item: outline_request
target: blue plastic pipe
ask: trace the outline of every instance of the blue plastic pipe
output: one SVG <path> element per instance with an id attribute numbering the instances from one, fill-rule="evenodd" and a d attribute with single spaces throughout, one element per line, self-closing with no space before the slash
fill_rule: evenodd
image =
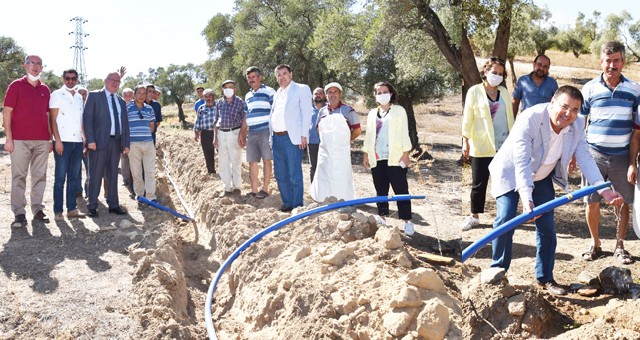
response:
<path id="1" fill-rule="evenodd" d="M 136 196 L 136 199 L 141 202 L 145 203 L 156 208 L 170 213 L 177 217 L 178 217 L 186 221 L 190 221 L 193 219 L 189 217 L 179 213 L 169 208 L 158 203 L 152 201 L 140 196 Z"/>
<path id="2" fill-rule="evenodd" d="M 394 196 L 380 196 L 356 199 L 352 200 L 334 203 L 316 208 L 297 214 L 275 223 L 256 234 L 246 241 L 229 256 L 223 263 L 218 270 L 214 278 L 209 287 L 205 304 L 205 323 L 210 340 L 218 340 L 213 324 L 211 312 L 211 308 L 213 300 L 213 295 L 220 279 L 225 271 L 238 256 L 253 243 L 259 240 L 268 234 L 281 228 L 288 224 L 306 217 L 312 215 L 327 211 L 349 206 L 360 205 L 370 203 L 397 201 L 402 201 L 416 199 L 425 199 L 424 195 L 413 196 L 411 195 L 398 195 Z"/>
<path id="3" fill-rule="evenodd" d="M 480 248 L 506 233 L 514 229 L 518 226 L 533 218 L 565 204 L 588 195 L 600 189 L 611 186 L 611 182 L 606 182 L 598 185 L 589 186 L 557 198 L 534 208 L 531 212 L 522 214 L 517 216 L 498 227 L 493 229 L 487 234 L 473 243 L 463 250 L 462 255 L 462 263 L 470 257 L 477 252 Z"/>

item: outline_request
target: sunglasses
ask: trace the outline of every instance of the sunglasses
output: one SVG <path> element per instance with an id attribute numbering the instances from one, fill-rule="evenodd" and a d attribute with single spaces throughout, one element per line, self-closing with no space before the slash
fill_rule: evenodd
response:
<path id="1" fill-rule="evenodd" d="M 503 59 L 496 57 L 491 57 L 490 60 L 492 62 L 496 62 L 503 66 L 505 66 L 505 61 Z"/>
<path id="2" fill-rule="evenodd" d="M 64 80 L 67 81 L 77 81 L 77 77 L 64 77 Z"/>

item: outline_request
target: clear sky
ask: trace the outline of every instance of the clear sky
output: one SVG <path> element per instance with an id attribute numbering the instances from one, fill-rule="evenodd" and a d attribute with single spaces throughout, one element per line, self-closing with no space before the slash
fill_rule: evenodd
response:
<path id="1" fill-rule="evenodd" d="M 75 28 L 75 22 L 69 20 L 77 15 L 89 21 L 84 24 L 84 30 L 89 36 L 84 39 L 84 44 L 88 49 L 84 51 L 85 65 L 88 77 L 103 79 L 110 72 L 122 66 L 127 68 L 127 76 L 134 76 L 141 72 L 148 73 L 148 69 L 173 64 L 181 65 L 189 63 L 200 64 L 208 59 L 208 48 L 205 40 L 201 33 L 211 18 L 218 13 L 232 13 L 234 0 L 189 0 L 185 1 L 167 0 L 118 0 L 106 1 L 32 0 L 24 2 L 23 1 L 3 1 L 1 6 L 0 35 L 13 38 L 24 50 L 27 54 L 37 54 L 41 56 L 45 65 L 45 71 L 53 71 L 57 74 L 68 68 L 73 67 L 74 50 L 70 48 L 75 42 L 75 35 L 69 35 Z"/>
<path id="2" fill-rule="evenodd" d="M 610 13 L 619 14 L 622 10 L 626 10 L 632 15 L 634 22 L 640 19 L 640 2 L 632 0 L 586 0 L 572 1 L 550 0 L 533 0 L 538 6 L 542 6 L 546 4 L 552 14 L 552 19 L 557 27 L 564 28 L 574 23 L 578 12 L 582 12 L 588 18 L 592 17 L 592 13 L 596 10 L 601 13 L 601 18 L 603 19 Z"/>

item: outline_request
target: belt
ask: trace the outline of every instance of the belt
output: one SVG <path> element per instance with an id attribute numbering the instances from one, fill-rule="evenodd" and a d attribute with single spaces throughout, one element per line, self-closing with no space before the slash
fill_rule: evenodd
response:
<path id="1" fill-rule="evenodd" d="M 236 126 L 238 127 L 231 128 L 229 129 L 219 128 L 220 131 L 227 132 L 239 129 L 242 127 L 240 126 Z"/>
<path id="2" fill-rule="evenodd" d="M 287 135 L 287 131 L 277 132 L 274 131 L 273 134 L 278 136 L 282 136 Z"/>

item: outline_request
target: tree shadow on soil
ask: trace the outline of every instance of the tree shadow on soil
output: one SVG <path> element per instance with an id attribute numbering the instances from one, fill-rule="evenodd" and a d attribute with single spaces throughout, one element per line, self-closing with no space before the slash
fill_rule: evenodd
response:
<path id="1" fill-rule="evenodd" d="M 67 259 L 74 260 L 85 260 L 88 268 L 96 272 L 103 272 L 111 269 L 109 262 L 102 260 L 101 256 L 110 251 L 126 255 L 128 246 L 134 242 L 128 237 L 110 232 L 100 232 L 96 233 L 87 229 L 81 221 L 76 219 L 71 221 L 53 221 L 47 225 L 39 221 L 31 221 L 31 235 L 28 227 L 16 228 L 11 228 L 11 235 L 0 254 L 0 267 L 7 277 L 14 277 L 20 280 L 32 280 L 31 288 L 35 291 L 46 294 L 51 293 L 57 289 L 59 284 L 58 280 L 50 275 L 56 266 Z M 61 230 L 61 236 L 54 236 L 49 229 L 56 226 Z"/>
<path id="2" fill-rule="evenodd" d="M 529 257 L 535 259 L 536 255 L 536 246 L 534 245 L 522 244 L 515 242 L 515 238 L 514 240 L 512 248 L 512 253 L 514 254 L 513 259 L 517 257 Z M 487 244 L 478 250 L 478 251 L 472 256 L 476 258 L 491 259 L 491 244 Z M 560 252 L 556 252 L 555 257 L 556 261 L 560 260 L 569 261 L 575 259 L 574 255 Z M 473 243 L 469 241 L 462 241 L 462 249 L 464 249 Z"/>

